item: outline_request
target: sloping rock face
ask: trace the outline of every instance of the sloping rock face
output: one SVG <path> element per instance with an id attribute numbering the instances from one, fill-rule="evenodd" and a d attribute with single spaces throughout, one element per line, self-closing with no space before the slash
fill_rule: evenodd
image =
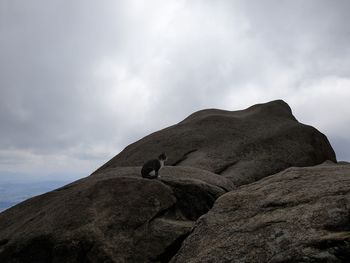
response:
<path id="1" fill-rule="evenodd" d="M 350 258 L 350 166 L 346 164 L 327 164 L 306 168 L 291 168 L 279 173 L 263 179 L 258 182 L 245 186 L 224 195 L 219 198 L 210 212 L 198 220 L 193 232 L 184 242 L 180 250 L 171 262 L 185 262 L 189 263 L 200 262 L 267 262 L 271 263 L 284 262 L 349 262 Z"/>
<path id="2" fill-rule="evenodd" d="M 195 220 L 210 209 L 217 197 L 233 189 L 233 184 L 227 179 L 209 172 L 193 168 L 179 167 L 169 167 L 162 170 L 162 180 L 143 179 L 140 175 L 140 167 L 124 167 L 120 168 L 109 169 L 78 181 L 56 190 L 28 200 L 0 214 L 0 262 L 155 262 L 167 262 L 176 253 L 185 237 L 189 234 Z"/>
<path id="3" fill-rule="evenodd" d="M 110 161 L 88 177 L 51 192 L 30 199 L 0 214 L 0 262 L 170 262 L 291 262 L 339 262 L 348 257 L 349 245 L 349 165 L 326 165 L 310 168 L 292 168 L 267 178 L 263 178 L 292 166 L 311 166 L 327 160 L 336 161 L 335 154 L 326 137 L 315 129 L 300 123 L 294 118 L 288 105 L 281 100 L 257 105 L 242 111 L 204 110 L 193 114 L 180 123 L 150 135 L 131 145 Z M 161 180 L 142 179 L 140 174 L 141 166 L 148 159 L 157 157 L 163 150 L 169 155 L 168 166 L 161 170 Z"/>
<path id="4" fill-rule="evenodd" d="M 178 124 L 154 133 L 126 147 L 123 151 L 100 168 L 98 172 L 108 168 L 124 166 L 141 166 L 146 160 L 157 157 L 164 150 L 169 156 L 168 165 L 195 167 L 223 175 L 228 178 L 238 186 L 256 181 L 264 177 L 281 171 L 291 166 L 312 166 L 328 160 L 336 161 L 335 154 L 326 137 L 314 128 L 300 123 L 293 116 L 290 107 L 284 102 L 280 100 L 267 103 L 255 105 L 245 110 L 239 111 L 228 111 L 212 109 L 196 112 Z"/>

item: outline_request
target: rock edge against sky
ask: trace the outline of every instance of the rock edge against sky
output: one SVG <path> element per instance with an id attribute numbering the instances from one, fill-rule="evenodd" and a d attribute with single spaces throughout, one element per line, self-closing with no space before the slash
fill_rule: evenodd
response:
<path id="1" fill-rule="evenodd" d="M 0 214 L 0 262 L 80 262 L 227 262 L 283 262 L 297 258 L 305 262 L 340 262 L 349 255 L 348 213 L 350 205 L 349 165 L 336 163 L 336 156 L 325 135 L 310 126 L 299 123 L 292 114 L 288 105 L 282 101 L 273 101 L 268 103 L 255 105 L 245 110 L 232 112 L 213 109 L 196 112 L 177 124 L 152 134 L 130 145 L 119 154 L 96 171 L 92 175 L 50 192 L 27 200 L 7 210 Z M 168 166 L 161 171 L 162 177 L 159 181 L 140 178 L 141 166 L 145 160 L 156 156 L 164 150 L 169 154 Z M 329 163 L 321 164 L 329 159 Z"/>

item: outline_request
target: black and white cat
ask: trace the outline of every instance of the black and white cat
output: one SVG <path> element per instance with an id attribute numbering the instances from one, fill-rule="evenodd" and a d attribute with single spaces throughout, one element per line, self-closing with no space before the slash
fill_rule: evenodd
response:
<path id="1" fill-rule="evenodd" d="M 160 178 L 159 174 L 159 170 L 163 167 L 165 162 L 167 159 L 167 157 L 165 153 L 163 153 L 159 155 L 158 159 L 155 159 L 147 161 L 143 166 L 141 170 L 142 177 L 144 178 L 153 179 Z"/>

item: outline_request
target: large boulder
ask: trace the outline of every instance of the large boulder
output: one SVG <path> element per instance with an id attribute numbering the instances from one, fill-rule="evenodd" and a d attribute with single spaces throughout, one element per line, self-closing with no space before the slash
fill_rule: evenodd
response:
<path id="1" fill-rule="evenodd" d="M 9 209 L 0 214 L 0 262 L 148 262 L 153 261 L 166 262 L 175 254 L 184 238 L 189 234 L 195 220 L 210 209 L 217 197 L 233 189 L 232 183 L 227 179 L 209 172 L 193 168 L 179 167 L 170 167 L 162 169 L 162 180 L 142 179 L 140 173 L 140 167 L 111 168 L 51 192 L 32 198 Z"/>
<path id="2" fill-rule="evenodd" d="M 260 262 L 278 263 L 285 262 L 349 262 L 350 256 L 350 165 L 326 163 L 318 166 L 306 168 L 290 168 L 277 174 L 270 176 L 250 185 L 243 186 L 220 197 L 210 211 L 198 220 L 193 232 L 184 242 L 180 250 L 171 262 L 185 262 L 189 263 L 202 262 L 245 262 L 249 263 Z"/>
<path id="3" fill-rule="evenodd" d="M 256 105 L 241 111 L 205 110 L 194 113 L 178 124 L 152 134 L 129 146 L 90 176 L 48 193 L 30 199 L 0 213 L 0 262 L 169 262 L 253 262 L 285 262 L 294 260 L 336 262 L 348 257 L 349 220 L 349 165 L 327 165 L 310 168 L 290 168 L 284 172 L 262 179 L 292 166 L 311 166 L 329 160 L 336 162 L 335 154 L 326 137 L 314 128 L 300 123 L 294 118 L 288 105 L 282 101 L 274 101 L 269 103 Z M 161 170 L 161 180 L 143 179 L 140 174 L 141 167 L 146 160 L 157 157 L 163 150 L 169 155 L 168 166 Z"/>
<path id="4" fill-rule="evenodd" d="M 291 166 L 310 166 L 319 164 L 327 160 L 336 161 L 335 153 L 326 137 L 313 127 L 299 123 L 292 114 L 290 107 L 284 101 L 278 100 L 267 103 L 255 105 L 245 110 L 237 111 L 229 111 L 213 109 L 199 111 L 191 115 L 180 123 L 154 133 L 126 147 L 123 151 L 96 171 L 101 171 L 108 168 L 124 166 L 140 166 L 148 159 L 157 157 L 164 150 L 169 156 L 168 164 L 175 166 L 188 166 L 200 168 L 230 178 L 238 186 L 256 181 L 264 177 L 281 171 Z"/>

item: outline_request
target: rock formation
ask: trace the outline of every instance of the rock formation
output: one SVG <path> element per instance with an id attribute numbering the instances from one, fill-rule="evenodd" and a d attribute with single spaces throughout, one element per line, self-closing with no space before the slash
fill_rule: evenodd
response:
<path id="1" fill-rule="evenodd" d="M 212 109 L 199 111 L 191 115 L 183 121 L 175 125 L 154 133 L 126 147 L 123 151 L 100 168 L 98 172 L 109 167 L 132 166 L 141 166 L 148 158 L 157 156 L 160 152 L 164 151 L 169 155 L 168 165 L 195 167 L 213 172 L 224 176 L 232 180 L 237 186 L 253 182 L 267 176 L 278 172 L 292 166 L 309 166 L 322 163 L 326 160 L 336 161 L 335 154 L 326 137 L 313 127 L 299 123 L 292 114 L 290 107 L 283 101 L 279 100 L 263 104 L 255 105 L 245 110 L 237 111 L 228 111 Z"/>
<path id="2" fill-rule="evenodd" d="M 233 184 L 227 178 L 194 168 L 176 167 L 169 167 L 162 169 L 162 180 L 152 180 L 140 178 L 140 167 L 122 167 L 108 170 L 80 180 L 46 194 L 32 198 L 0 214 L 0 262 L 147 262 L 154 261 L 167 262 L 175 253 L 183 240 L 190 232 L 195 220 L 210 209 L 217 197 L 233 189 Z"/>
<path id="3" fill-rule="evenodd" d="M 194 231 L 186 240 L 172 262 L 267 262 L 271 263 L 290 262 L 349 262 L 350 258 L 350 165 L 327 163 L 315 167 L 291 168 L 226 194 L 217 200 L 210 212 L 198 220 Z"/>
<path id="4" fill-rule="evenodd" d="M 336 164 L 335 154 L 326 137 L 314 128 L 297 122 L 286 102 L 274 101 L 269 103 L 256 105 L 241 111 L 205 110 L 194 113 L 180 123 L 152 134 L 129 146 L 91 175 L 54 191 L 30 199 L 0 213 L 0 262 L 235 262 L 321 262 L 343 262 L 349 255 L 349 234 L 348 230 L 350 181 L 348 163 Z M 164 151 L 169 155 L 168 165 L 161 171 L 161 180 L 142 179 L 140 173 L 141 165 L 148 159 L 156 157 Z M 328 160 L 332 163 L 318 165 Z"/>

